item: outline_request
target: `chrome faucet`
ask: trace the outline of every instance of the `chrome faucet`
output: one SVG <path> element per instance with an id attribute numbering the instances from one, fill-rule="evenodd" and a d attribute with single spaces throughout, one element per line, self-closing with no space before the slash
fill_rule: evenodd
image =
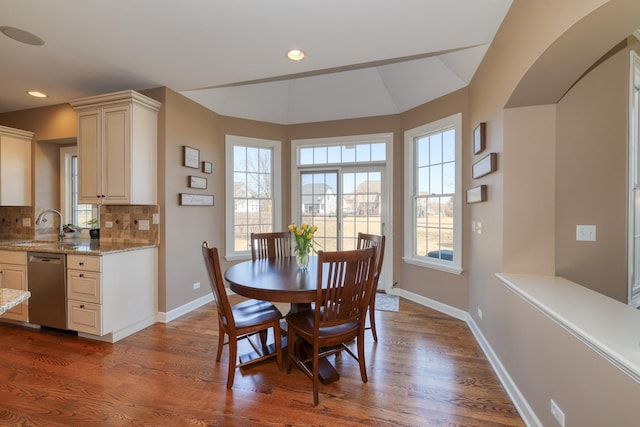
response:
<path id="1" fill-rule="evenodd" d="M 38 225 L 41 223 L 45 223 L 48 221 L 43 217 L 49 212 L 57 214 L 59 218 L 59 228 L 58 239 L 59 241 L 63 241 L 65 236 L 64 234 L 63 225 L 62 215 L 60 211 L 53 209 L 47 209 L 38 215 L 37 220 L 36 218 L 35 224 Z"/>

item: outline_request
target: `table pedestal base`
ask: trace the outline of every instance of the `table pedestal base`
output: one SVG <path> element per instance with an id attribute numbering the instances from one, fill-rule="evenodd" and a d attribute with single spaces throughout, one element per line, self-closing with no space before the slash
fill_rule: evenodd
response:
<path id="1" fill-rule="evenodd" d="M 333 365 L 325 358 L 321 358 L 318 362 L 319 378 L 322 383 L 326 385 L 339 380 L 340 376 Z M 302 340 L 296 341 L 296 350 L 302 359 L 308 359 L 313 357 L 313 348 L 306 342 Z M 305 363 L 309 371 L 313 372 L 312 362 Z"/>

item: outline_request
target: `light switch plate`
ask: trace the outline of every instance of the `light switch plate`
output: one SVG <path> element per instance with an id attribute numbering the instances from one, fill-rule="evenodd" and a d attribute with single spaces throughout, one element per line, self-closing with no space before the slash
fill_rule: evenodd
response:
<path id="1" fill-rule="evenodd" d="M 596 241 L 596 225 L 576 225 L 576 241 Z"/>
<path id="2" fill-rule="evenodd" d="M 155 224 L 159 224 L 159 213 L 154 213 L 152 216 L 152 223 Z"/>

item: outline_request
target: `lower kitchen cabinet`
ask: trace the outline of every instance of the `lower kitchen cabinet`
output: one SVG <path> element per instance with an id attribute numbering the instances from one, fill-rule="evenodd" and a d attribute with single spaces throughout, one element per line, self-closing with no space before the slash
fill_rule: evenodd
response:
<path id="1" fill-rule="evenodd" d="M 67 255 L 67 314 L 68 329 L 77 331 L 91 338 L 114 342 L 155 323 L 157 311 L 157 248 L 147 248 L 101 255 Z"/>
<path id="2" fill-rule="evenodd" d="M 0 251 L 0 287 L 27 291 L 27 281 L 26 252 L 6 251 Z M 1 315 L 3 319 L 8 319 L 20 321 L 28 321 L 28 300 Z"/>

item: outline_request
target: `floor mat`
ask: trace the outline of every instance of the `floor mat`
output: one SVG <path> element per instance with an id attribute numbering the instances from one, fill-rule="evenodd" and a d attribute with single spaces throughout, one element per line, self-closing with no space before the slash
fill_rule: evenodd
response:
<path id="1" fill-rule="evenodd" d="M 399 296 L 395 295 L 391 295 L 384 293 L 376 293 L 375 310 L 398 312 L 399 310 Z"/>

